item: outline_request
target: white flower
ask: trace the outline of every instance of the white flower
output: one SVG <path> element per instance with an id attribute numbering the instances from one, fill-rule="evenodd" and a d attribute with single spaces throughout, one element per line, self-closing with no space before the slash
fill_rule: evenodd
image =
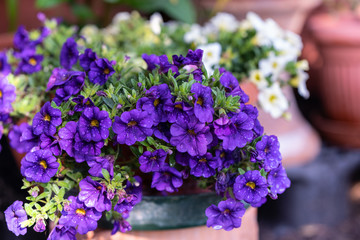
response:
<path id="1" fill-rule="evenodd" d="M 86 39 L 86 41 L 90 43 L 92 42 L 94 38 L 96 38 L 99 33 L 99 29 L 96 25 L 88 24 L 90 25 L 86 25 L 81 29 L 80 34 L 82 36 Z"/>
<path id="2" fill-rule="evenodd" d="M 198 46 L 198 49 L 202 49 L 204 51 L 202 60 L 205 67 L 207 71 L 209 76 L 214 72 L 213 67 L 218 65 L 220 60 L 221 54 L 221 46 L 219 43 L 215 42 L 216 43 L 211 43 L 206 45 L 202 45 Z"/>
<path id="3" fill-rule="evenodd" d="M 285 34 L 285 38 L 299 53 L 300 54 L 303 47 L 303 44 L 301 38 L 298 34 L 295 33 L 290 31 L 286 31 Z"/>
<path id="4" fill-rule="evenodd" d="M 116 25 L 123 21 L 126 21 L 130 19 L 131 17 L 130 13 L 128 12 L 120 12 L 118 13 L 113 17 L 112 24 Z"/>
<path id="5" fill-rule="evenodd" d="M 255 30 L 258 31 L 258 32 L 263 30 L 265 23 L 256 13 L 252 12 L 248 12 L 246 16 L 246 20 L 248 20 Z"/>
<path id="6" fill-rule="evenodd" d="M 259 103 L 265 112 L 268 112 L 274 118 L 278 118 L 282 116 L 288 108 L 289 104 L 286 98 L 282 92 L 279 84 L 278 83 L 274 83 L 271 87 L 263 89 L 263 90 L 259 92 L 258 99 Z"/>
<path id="7" fill-rule="evenodd" d="M 263 89 L 267 87 L 268 85 L 268 83 L 264 76 L 260 70 L 256 69 L 257 70 L 252 70 L 250 73 L 250 81 L 256 85 L 258 89 Z"/>
<path id="8" fill-rule="evenodd" d="M 309 76 L 306 72 L 300 69 L 299 68 L 297 72 L 298 84 L 298 91 L 299 95 L 306 99 L 308 99 L 310 96 L 310 94 L 308 90 L 306 84 L 307 79 L 308 81 Z"/>
<path id="9" fill-rule="evenodd" d="M 205 44 L 207 43 L 207 39 L 206 38 L 203 34 L 201 26 L 197 24 L 193 24 L 192 26 L 191 24 L 190 30 L 186 33 L 185 33 L 184 37 L 184 41 L 187 43 L 194 43 L 197 45 L 201 44 Z"/>
<path id="10" fill-rule="evenodd" d="M 210 19 L 210 21 L 217 29 L 231 32 L 235 32 L 238 28 L 239 27 L 239 23 L 235 17 L 229 13 L 219 12 L 214 17 Z"/>
<path id="11" fill-rule="evenodd" d="M 268 58 L 260 60 L 259 64 L 259 68 L 262 73 L 263 73 L 265 77 L 271 76 L 271 80 L 274 82 L 276 81 L 283 70 L 287 62 L 287 60 L 285 57 L 281 56 L 274 56 L 276 55 L 272 52 L 271 52 Z"/>
<path id="12" fill-rule="evenodd" d="M 163 19 L 160 13 L 156 13 L 152 14 L 149 21 L 150 27 L 153 33 L 157 35 L 159 35 L 161 32 L 161 27 L 163 23 Z"/>

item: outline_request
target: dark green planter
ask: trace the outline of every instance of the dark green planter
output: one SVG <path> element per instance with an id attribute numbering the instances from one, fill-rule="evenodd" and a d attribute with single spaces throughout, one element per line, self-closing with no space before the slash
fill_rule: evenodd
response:
<path id="1" fill-rule="evenodd" d="M 141 202 L 133 208 L 130 214 L 130 217 L 127 219 L 132 226 L 133 230 L 160 230 L 175 229 L 199 226 L 207 224 L 206 223 L 205 209 L 212 204 L 217 204 L 222 198 L 214 193 L 201 193 L 201 194 L 170 196 L 144 196 Z M 102 223 L 98 226 L 105 228 L 112 228 L 112 224 L 108 223 L 106 225 Z"/>

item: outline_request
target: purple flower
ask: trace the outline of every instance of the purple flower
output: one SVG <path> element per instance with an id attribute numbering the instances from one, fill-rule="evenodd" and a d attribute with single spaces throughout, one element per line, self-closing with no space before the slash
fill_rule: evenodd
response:
<path id="1" fill-rule="evenodd" d="M 87 156 L 86 161 L 90 168 L 88 172 L 93 176 L 95 177 L 99 177 L 103 178 L 102 169 L 106 169 L 109 172 L 111 179 L 114 175 L 114 162 L 115 160 L 113 156 L 111 155 L 105 155 L 107 156 L 99 157 L 101 156 L 96 157 L 92 156 L 93 157 L 88 157 Z"/>
<path id="2" fill-rule="evenodd" d="M 146 151 L 139 157 L 140 169 L 143 173 L 159 171 L 164 164 L 167 156 L 167 154 L 163 149 L 159 149 L 157 150 L 153 151 L 155 152 Z"/>
<path id="3" fill-rule="evenodd" d="M 47 240 L 76 240 L 76 229 L 73 227 L 66 226 L 62 225 L 56 225 L 56 226 L 51 232 Z"/>
<path id="4" fill-rule="evenodd" d="M 20 126 L 14 125 L 12 129 L 10 130 L 8 135 L 10 142 L 10 146 L 15 149 L 19 153 L 24 153 L 30 151 L 30 150 L 32 147 L 29 149 L 26 148 L 26 145 L 21 142 L 20 139 L 25 129 L 30 128 L 31 130 L 31 127 L 26 123 L 22 123 Z"/>
<path id="5" fill-rule="evenodd" d="M 205 213 L 208 218 L 207 222 L 207 226 L 213 228 L 217 230 L 222 229 L 229 231 L 235 228 L 239 228 L 241 225 L 241 219 L 245 212 L 244 204 L 231 198 L 224 201 L 219 202 L 218 206 L 212 205 L 206 209 Z"/>
<path id="6" fill-rule="evenodd" d="M 61 128 L 58 133 L 59 138 L 60 136 L 59 144 L 61 149 L 66 151 L 66 152 L 70 157 L 74 157 L 74 151 L 73 146 L 75 142 L 75 137 L 77 126 L 76 122 L 72 121 L 66 123 L 65 127 Z"/>
<path id="7" fill-rule="evenodd" d="M 80 191 L 78 197 L 78 199 L 84 203 L 86 207 L 93 208 L 100 212 L 106 211 L 110 211 L 112 206 L 111 201 L 107 198 L 107 194 L 106 187 L 101 184 L 100 183 L 93 180 L 88 176 L 86 178 L 81 180 L 79 183 Z"/>
<path id="8" fill-rule="evenodd" d="M 130 224 L 123 218 L 119 219 L 121 220 L 115 220 L 114 222 L 114 226 L 112 230 L 111 235 L 113 235 L 119 231 L 123 233 L 127 232 L 132 230 L 132 228 Z"/>
<path id="9" fill-rule="evenodd" d="M 132 210 L 135 205 L 139 203 L 142 199 L 142 191 L 141 178 L 138 176 L 134 176 L 135 181 L 136 182 L 132 183 L 129 181 L 126 182 L 126 187 L 121 191 L 117 191 L 118 197 L 119 195 L 119 200 L 117 204 L 114 206 L 114 210 L 122 214 L 122 216 L 126 218 L 128 217 L 128 213 Z"/>
<path id="10" fill-rule="evenodd" d="M 151 185 L 152 188 L 156 188 L 159 191 L 163 191 L 172 192 L 177 191 L 177 188 L 181 187 L 183 183 L 182 176 L 182 175 L 179 171 L 174 168 L 170 167 L 169 165 L 165 164 L 160 170 L 160 171 L 154 173 Z"/>
<path id="11" fill-rule="evenodd" d="M 84 96 L 80 95 L 76 97 L 71 100 L 76 103 L 77 103 L 74 108 L 74 111 L 77 112 L 81 112 L 86 109 L 86 108 L 95 106 L 93 102 L 90 98 L 85 98 Z"/>
<path id="12" fill-rule="evenodd" d="M 17 236 L 21 235 L 25 235 L 27 231 L 27 228 L 23 228 L 21 227 L 21 223 L 27 220 L 27 215 L 23 207 L 23 202 L 21 201 L 16 201 L 11 205 L 4 211 L 5 217 L 7 224 L 8 229 L 12 232 Z"/>
<path id="13" fill-rule="evenodd" d="M 141 98 L 137 103 L 137 108 L 146 111 L 150 115 L 154 122 L 154 125 L 156 125 L 160 122 L 167 122 L 167 112 L 171 111 L 173 103 L 172 102 L 172 96 L 169 88 L 167 84 L 162 84 L 160 85 L 151 87 L 146 93 L 147 97 Z"/>
<path id="14" fill-rule="evenodd" d="M 218 159 L 214 158 L 213 157 L 211 153 L 206 153 L 205 155 L 201 156 L 190 157 L 189 161 L 189 165 L 191 169 L 190 174 L 191 174 L 197 177 L 201 177 L 208 178 L 215 175 L 216 173 L 215 169 L 219 167 L 219 163 Z"/>
<path id="15" fill-rule="evenodd" d="M 245 146 L 247 142 L 251 141 L 253 138 L 253 134 L 252 130 L 254 126 L 254 120 L 247 115 L 247 114 L 243 112 L 239 112 L 241 113 L 236 114 L 231 118 L 231 122 L 230 127 L 231 134 L 227 135 L 218 135 L 218 138 L 223 140 L 223 149 L 232 151 L 237 147 L 241 148 Z"/>
<path id="16" fill-rule="evenodd" d="M 40 232 L 44 232 L 46 230 L 46 226 L 43 218 L 39 218 L 41 219 L 38 219 L 33 229 L 35 230 L 33 231 Z"/>
<path id="17" fill-rule="evenodd" d="M 105 84 L 109 77 L 115 73 L 115 69 L 111 66 L 115 64 L 115 62 L 108 62 L 110 61 L 104 58 L 99 58 L 101 59 L 97 59 L 90 64 L 90 68 L 88 73 L 89 81 L 93 83 L 93 84 L 97 84 L 101 85 Z"/>
<path id="18" fill-rule="evenodd" d="M 220 150 L 216 150 L 215 153 L 215 157 L 219 162 L 219 169 L 228 168 L 235 163 L 235 160 L 233 156 L 233 152 L 232 151 Z"/>
<path id="19" fill-rule="evenodd" d="M 138 110 L 134 109 L 127 112 L 122 112 L 121 117 L 115 116 L 115 120 L 113 124 L 113 130 L 117 135 L 117 142 L 121 144 L 133 145 L 136 141 L 144 141 L 147 136 L 151 136 L 153 132 L 152 128 L 153 124 L 153 120 L 148 114 L 147 112 Z"/>
<path id="20" fill-rule="evenodd" d="M 217 136 L 221 136 L 222 135 L 227 136 L 231 134 L 230 125 L 231 122 L 227 115 L 224 115 L 217 119 L 213 122 L 214 132 Z"/>
<path id="21" fill-rule="evenodd" d="M 270 171 L 272 169 L 276 169 L 281 163 L 282 158 L 281 154 L 279 150 L 280 146 L 280 144 L 276 136 L 274 135 L 264 135 L 260 141 L 256 143 L 257 159 L 258 160 L 264 160 L 263 165 L 266 171 Z"/>
<path id="22" fill-rule="evenodd" d="M 33 127 L 33 132 L 35 135 L 46 134 L 51 136 L 55 134 L 56 132 L 56 127 L 60 125 L 62 122 L 61 115 L 61 111 L 52 107 L 51 106 L 50 102 L 46 102 L 39 112 L 34 116 L 32 125 Z"/>
<path id="23" fill-rule="evenodd" d="M 185 58 L 184 65 L 194 65 L 198 67 L 199 68 L 201 68 L 202 64 L 202 62 L 203 50 L 199 49 L 197 49 L 194 51 L 190 49 L 189 49 L 187 54 Z"/>
<path id="24" fill-rule="evenodd" d="M 52 155 L 58 156 L 61 154 L 61 150 L 59 144 L 58 138 L 54 138 L 54 137 L 43 134 L 41 134 L 40 137 L 40 148 L 43 149 L 48 149 L 54 154 Z"/>
<path id="25" fill-rule="evenodd" d="M 107 139 L 109 135 L 109 129 L 112 124 L 112 122 L 107 111 L 100 111 L 99 107 L 93 107 L 91 108 L 86 108 L 80 117 L 78 124 L 78 131 L 81 139 L 88 142 L 92 141 L 97 142 Z"/>
<path id="26" fill-rule="evenodd" d="M 11 113 L 13 110 L 11 103 L 16 99 L 15 86 L 11 84 L 9 84 L 6 78 L 6 77 L 0 75 L 0 110 L 1 120 L 3 121 L 7 119 L 10 112 Z"/>
<path id="27" fill-rule="evenodd" d="M 97 57 L 96 53 L 91 50 L 93 49 L 87 48 L 84 53 L 80 55 L 79 60 L 80 65 L 87 73 L 90 69 L 90 66 L 92 62 L 94 62 L 97 58 Z"/>
<path id="28" fill-rule="evenodd" d="M 24 49 L 29 47 L 30 40 L 29 35 L 26 29 L 22 26 L 23 25 L 19 26 L 14 36 L 14 41 L 13 39 L 14 46 L 16 50 L 20 51 L 24 50 Z M 35 46 L 30 46 L 33 47 Z"/>
<path id="29" fill-rule="evenodd" d="M 228 188 L 233 186 L 234 182 L 235 182 L 236 174 L 227 172 L 228 173 L 220 172 L 219 172 L 216 177 L 215 190 L 218 195 L 223 196 L 224 196 L 224 194 Z"/>
<path id="30" fill-rule="evenodd" d="M 66 41 L 63 45 L 60 54 L 60 63 L 65 69 L 70 70 L 74 64 L 76 64 L 79 57 L 79 53 L 77 49 L 77 44 L 73 38 L 71 37 L 66 40 Z"/>
<path id="31" fill-rule="evenodd" d="M 43 150 L 39 149 L 41 150 L 36 150 L 32 152 L 27 153 L 21 162 L 21 172 L 24 177 L 29 181 L 33 181 L 45 183 L 50 181 L 51 177 L 55 175 L 58 169 L 59 165 L 56 158 L 52 154 L 51 150 Z"/>
<path id="32" fill-rule="evenodd" d="M 104 145 L 104 141 L 95 142 L 93 141 L 88 142 L 81 139 L 81 138 L 77 132 L 75 135 L 74 141 L 75 139 L 74 150 L 75 159 L 77 162 L 81 162 L 85 160 L 84 157 L 85 156 L 97 156 L 101 154 L 101 149 Z"/>
<path id="33" fill-rule="evenodd" d="M 283 166 L 281 165 L 277 167 L 279 168 L 273 169 L 272 169 L 268 175 L 268 183 L 270 187 L 270 190 L 272 194 L 282 194 L 285 190 L 285 189 L 290 187 L 291 183 L 289 179 Z"/>
<path id="34" fill-rule="evenodd" d="M 54 99 L 53 100 L 58 106 L 64 101 L 66 101 L 72 96 L 80 92 L 84 84 L 85 78 L 85 74 L 82 72 L 72 71 L 67 74 L 69 76 L 67 81 L 56 90 Z"/>
<path id="35" fill-rule="evenodd" d="M 83 72 L 79 71 L 70 71 L 60 68 L 54 68 L 48 82 L 46 91 L 50 91 L 56 87 L 65 86 L 63 85 L 68 86 L 70 85 L 74 87 L 77 85 L 82 85 L 84 81 L 85 75 Z"/>
<path id="36" fill-rule="evenodd" d="M 170 132 L 172 136 L 170 140 L 171 144 L 176 147 L 179 152 L 186 152 L 193 156 L 205 155 L 207 151 L 207 145 L 211 143 L 213 139 L 212 135 L 210 132 L 210 128 L 203 123 L 198 121 L 198 119 L 194 117 L 190 117 L 189 121 L 180 118 L 176 123 L 172 124 L 171 129 L 170 127 Z"/>
<path id="37" fill-rule="evenodd" d="M 4 76 L 8 75 L 11 71 L 11 65 L 8 63 L 7 58 L 6 52 L 0 52 L 0 77 L 3 76 Z"/>
<path id="38" fill-rule="evenodd" d="M 166 73 L 164 74 L 168 73 L 169 69 L 171 69 L 173 73 L 178 73 L 178 68 L 174 65 L 170 63 L 169 64 L 168 57 L 165 55 L 161 55 L 160 57 L 159 55 L 159 60 L 160 64 L 159 62 L 160 67 L 159 69 L 159 73 Z"/>
<path id="39" fill-rule="evenodd" d="M 258 170 L 254 170 L 252 171 L 248 171 L 244 174 L 243 175 L 239 175 L 235 180 L 234 186 L 233 188 L 233 192 L 237 200 L 243 200 L 252 205 L 255 204 L 259 203 L 268 193 L 268 185 L 265 177 L 261 176 L 260 172 Z"/>
<path id="40" fill-rule="evenodd" d="M 229 72 L 227 71 L 225 71 L 220 78 L 220 83 L 225 87 L 226 95 L 229 96 L 229 95 L 234 96 L 240 96 L 240 102 L 243 103 L 247 103 L 249 100 L 249 98 L 247 94 L 240 88 L 238 80 Z"/>
<path id="41" fill-rule="evenodd" d="M 213 108 L 214 101 L 213 101 L 211 88 L 203 85 L 199 83 L 194 83 L 191 88 L 191 92 L 194 93 L 195 102 L 194 105 L 194 113 L 197 118 L 202 122 L 212 122 L 213 120 L 214 109 Z"/>
<path id="42" fill-rule="evenodd" d="M 68 227 L 77 227 L 77 232 L 81 234 L 85 234 L 89 231 L 95 230 L 97 227 L 97 222 L 101 217 L 103 215 L 94 208 L 90 208 L 86 207 L 84 203 L 80 201 L 74 196 L 70 196 L 68 199 L 70 203 L 68 211 L 62 211 L 62 215 L 60 219 L 59 218 L 59 223 Z"/>
<path id="43" fill-rule="evenodd" d="M 23 146 L 25 153 L 29 152 L 32 148 L 39 145 L 40 143 L 40 136 L 33 133 L 33 129 L 32 126 L 28 125 L 24 128 L 22 134 L 20 138 L 20 142 Z"/>
<path id="44" fill-rule="evenodd" d="M 188 117 L 194 114 L 192 110 L 193 110 L 193 106 L 192 108 L 188 103 L 182 102 L 176 102 L 172 104 L 172 109 L 168 114 L 168 121 L 171 123 L 175 123 L 179 118 L 183 118 L 187 120 L 190 118 Z"/>
<path id="45" fill-rule="evenodd" d="M 155 69 L 156 69 L 157 66 L 160 65 L 160 61 L 158 56 L 154 54 L 148 55 L 145 53 L 141 55 L 143 56 L 142 57 L 145 62 L 146 62 L 148 67 L 147 70 L 151 71 Z"/>
<path id="46" fill-rule="evenodd" d="M 15 72 L 17 74 L 21 73 L 30 74 L 40 71 L 42 68 L 41 64 L 43 60 L 43 56 L 42 55 L 38 55 L 32 50 L 27 49 L 23 51 L 19 56 L 21 59 L 20 63 L 19 63 L 18 67 Z"/>
<path id="47" fill-rule="evenodd" d="M 154 132 L 154 136 L 168 143 L 170 142 L 171 135 L 170 132 L 170 128 L 169 124 L 165 123 L 159 123 L 157 126 L 153 127 Z"/>

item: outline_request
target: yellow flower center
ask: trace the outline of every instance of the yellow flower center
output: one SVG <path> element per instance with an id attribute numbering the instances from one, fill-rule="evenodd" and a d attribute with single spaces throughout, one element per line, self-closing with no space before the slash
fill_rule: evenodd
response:
<path id="1" fill-rule="evenodd" d="M 137 125 L 137 122 L 135 121 L 130 121 L 127 125 L 131 127 Z"/>
<path id="2" fill-rule="evenodd" d="M 48 114 L 47 113 L 44 117 L 45 122 L 46 121 L 50 121 L 51 119 L 50 115 Z"/>
<path id="3" fill-rule="evenodd" d="M 157 160 L 157 156 L 154 156 L 149 159 L 153 161 Z"/>
<path id="4" fill-rule="evenodd" d="M 208 162 L 207 161 L 207 159 L 205 158 L 203 158 L 198 161 L 202 163 Z"/>
<path id="5" fill-rule="evenodd" d="M 45 160 L 43 160 L 39 162 L 39 166 L 40 165 L 44 168 L 42 169 L 47 169 L 47 164 Z"/>
<path id="6" fill-rule="evenodd" d="M 110 73 L 110 69 L 109 68 L 105 68 L 103 71 L 104 74 L 109 74 Z"/>
<path id="7" fill-rule="evenodd" d="M 203 99 L 200 97 L 199 97 L 196 103 L 200 105 L 201 107 L 203 104 Z"/>
<path id="8" fill-rule="evenodd" d="M 84 216 L 86 215 L 86 211 L 83 209 L 81 208 L 76 210 L 76 214 Z"/>
<path id="9" fill-rule="evenodd" d="M 254 182 L 247 182 L 246 185 L 247 186 L 251 188 L 251 189 L 255 189 L 256 186 Z"/>
<path id="10" fill-rule="evenodd" d="M 195 136 L 197 134 L 193 131 L 195 130 L 190 129 L 189 131 L 188 129 L 188 133 L 191 135 Z"/>
<path id="11" fill-rule="evenodd" d="M 98 120 L 95 119 L 91 121 L 90 125 L 93 127 L 99 127 L 99 123 Z"/>
<path id="12" fill-rule="evenodd" d="M 208 52 L 207 54 L 208 55 L 206 56 L 211 58 L 213 55 L 213 53 L 212 52 Z"/>
<path id="13" fill-rule="evenodd" d="M 260 81 L 261 79 L 261 77 L 259 73 L 256 73 L 254 77 L 256 81 Z"/>
<path id="14" fill-rule="evenodd" d="M 153 104 L 155 107 L 159 105 L 160 101 L 159 99 L 155 99 Z"/>
<path id="15" fill-rule="evenodd" d="M 272 65 L 272 66 L 275 70 L 278 66 L 278 63 L 277 62 L 273 62 Z"/>
<path id="16" fill-rule="evenodd" d="M 183 109 L 182 105 L 181 104 L 177 104 L 176 103 L 175 108 L 182 109 Z"/>
<path id="17" fill-rule="evenodd" d="M 35 66 L 37 63 L 36 59 L 32 58 L 30 58 L 28 62 L 29 62 L 30 65 Z"/>
<path id="18" fill-rule="evenodd" d="M 276 101 L 277 97 L 277 96 L 273 94 L 273 96 L 272 94 L 269 98 L 269 101 L 272 103 Z"/>
<path id="19" fill-rule="evenodd" d="M 1 90 L 0 91 L 0 98 L 2 98 L 3 94 Z"/>
<path id="20" fill-rule="evenodd" d="M 90 105 L 90 101 L 88 99 L 85 103 L 85 105 Z"/>
<path id="21" fill-rule="evenodd" d="M 230 210 L 228 209 L 226 209 L 222 212 L 225 214 L 229 214 L 230 212 Z"/>
<path id="22" fill-rule="evenodd" d="M 225 156 L 225 152 L 222 152 L 220 155 L 221 158 L 224 158 Z"/>

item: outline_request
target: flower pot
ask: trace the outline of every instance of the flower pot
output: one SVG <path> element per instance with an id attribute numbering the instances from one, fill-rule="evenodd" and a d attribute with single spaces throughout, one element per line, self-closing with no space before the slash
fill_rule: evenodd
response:
<path id="1" fill-rule="evenodd" d="M 135 206 L 130 215 L 129 221 L 133 227 L 133 231 L 126 233 L 118 233 L 111 236 L 111 230 L 103 230 L 107 227 L 110 228 L 113 226 L 99 223 L 99 229 L 86 235 L 79 239 L 92 239 L 96 240 L 111 239 L 137 240 L 138 239 L 145 240 L 150 239 L 155 240 L 169 239 L 173 240 L 188 239 L 230 239 L 243 239 L 254 240 L 258 239 L 258 234 L 257 211 L 255 208 L 248 208 L 242 219 L 242 226 L 229 232 L 222 230 L 214 230 L 202 225 L 206 224 L 205 209 L 211 204 L 221 200 L 215 193 L 203 193 L 202 194 L 171 196 L 145 196 L 140 204 Z"/>
<path id="2" fill-rule="evenodd" d="M 360 123 L 360 107 L 359 103 L 360 99 L 359 93 L 360 89 L 360 83 L 357 78 L 360 74 L 360 19 L 354 17 L 350 15 L 340 16 L 335 16 L 324 13 L 318 13 L 309 18 L 308 30 L 312 39 L 316 45 L 318 53 L 318 65 L 313 69 L 317 70 L 311 75 L 312 81 L 316 81 L 315 90 L 320 103 L 320 109 L 315 110 L 314 123 L 321 133 L 324 138 L 330 142 L 339 145 L 351 147 L 359 147 L 360 144 L 353 141 L 351 136 L 360 130 L 358 127 Z"/>

